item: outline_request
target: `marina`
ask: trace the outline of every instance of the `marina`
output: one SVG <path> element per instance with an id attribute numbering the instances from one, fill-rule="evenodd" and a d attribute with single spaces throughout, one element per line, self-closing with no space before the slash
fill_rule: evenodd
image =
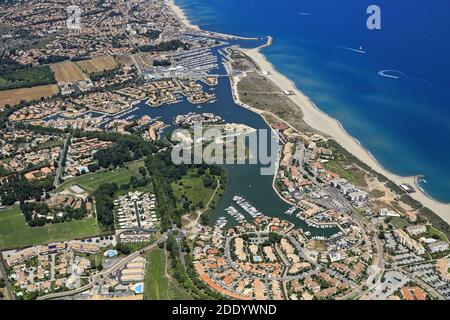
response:
<path id="1" fill-rule="evenodd" d="M 239 165 L 235 164 L 223 165 L 229 177 L 228 185 L 222 198 L 212 213 L 211 225 L 222 227 L 231 227 L 240 223 L 236 218 L 241 217 L 235 213 L 236 217 L 230 216 L 234 211 L 228 208 L 233 207 L 243 215 L 247 221 L 265 215 L 287 220 L 306 231 L 310 231 L 311 235 L 329 237 L 340 231 L 338 227 L 326 228 L 321 228 L 314 225 L 308 225 L 302 220 L 295 217 L 292 207 L 280 198 L 272 188 L 273 175 L 261 175 L 261 163 Z M 224 123 L 230 123 L 243 124 L 255 129 L 271 130 L 261 116 L 238 105 L 234 101 L 231 92 L 231 86 L 228 77 L 218 77 L 216 85 L 209 85 L 200 80 L 195 83 L 201 84 L 203 92 L 213 88 L 216 97 L 213 102 L 201 104 L 189 102 L 186 96 L 182 95 L 176 102 L 163 104 L 157 107 L 149 108 L 145 100 L 135 105 L 132 112 L 121 115 L 122 119 L 131 115 L 141 118 L 146 115 L 153 119 L 157 118 L 166 124 L 161 134 L 162 140 L 177 126 L 174 122 L 177 116 L 191 112 L 195 113 L 200 107 L 202 113 L 211 113 L 221 118 Z M 242 46 L 249 47 L 260 44 L 263 40 L 250 41 L 236 40 L 232 45 L 238 43 Z M 218 62 L 218 67 L 210 72 L 212 74 L 227 75 L 223 64 Z M 211 50 L 221 63 L 223 59 L 219 52 L 220 47 L 216 47 Z M 259 197 L 262 193 L 265 197 Z M 267 144 L 271 143 L 269 138 Z"/>
<path id="2" fill-rule="evenodd" d="M 98 121 L 92 125 L 101 129 L 114 121 L 133 121 L 147 116 L 152 121 L 159 121 L 163 123 L 159 137 L 163 139 L 178 126 L 173 121 L 181 114 L 197 113 L 200 108 L 203 114 L 213 114 L 220 123 L 229 124 L 245 125 L 256 130 L 264 129 L 270 132 L 270 128 L 260 115 L 237 105 L 233 99 L 231 86 L 227 71 L 223 63 L 226 58 L 224 54 L 226 46 L 254 47 L 263 44 L 265 38 L 254 40 L 227 40 L 228 44 L 220 44 L 209 49 L 207 53 L 204 49 L 195 51 L 191 56 L 193 65 L 188 65 L 198 76 L 196 81 L 179 80 L 177 83 L 168 83 L 164 81 L 154 82 L 155 86 L 168 90 L 172 90 L 175 99 L 164 102 L 157 106 L 149 107 L 147 98 L 132 103 L 130 107 L 116 114 L 110 114 L 91 112 L 87 116 L 95 117 Z M 287 220 L 306 231 L 310 231 L 312 235 L 328 237 L 338 232 L 339 228 L 322 228 L 314 226 L 309 226 L 303 221 L 295 217 L 295 209 L 281 199 L 273 189 L 273 175 L 261 175 L 262 164 L 258 163 L 254 164 L 228 164 L 223 166 L 229 177 L 227 187 L 223 196 L 212 213 L 211 224 L 223 227 L 230 227 L 263 216 L 276 217 Z M 201 101 L 202 96 L 192 100 L 192 93 L 201 92 L 206 93 L 214 91 L 214 97 L 205 102 Z M 188 95 L 183 94 L 176 88 L 179 81 Z M 276 143 L 274 139 L 267 139 L 266 144 Z M 208 66 L 209 69 L 198 72 L 203 66 Z M 199 65 L 194 64 L 194 58 L 198 59 Z M 152 90 L 152 86 L 145 84 L 148 88 Z M 175 54 L 189 54 L 181 52 Z M 264 193 L 264 197 L 258 196 Z"/>
<path id="3" fill-rule="evenodd" d="M 296 216 L 298 219 L 304 221 L 307 226 L 312 228 L 325 229 L 329 229 L 336 228 L 336 224 L 334 223 L 327 224 L 325 223 L 316 223 L 303 217 L 301 212 L 299 212 Z"/>
<path id="4" fill-rule="evenodd" d="M 225 216 L 224 218 L 223 216 L 218 219 L 217 220 L 214 225 L 216 228 L 221 229 L 222 229 L 227 225 L 228 221 Z"/>
<path id="5" fill-rule="evenodd" d="M 238 196 L 234 196 L 233 199 L 234 202 L 238 205 L 248 214 L 253 218 L 257 218 L 263 216 L 263 214 L 259 211 L 247 201 L 246 200 L 245 198 Z"/>
<path id="6" fill-rule="evenodd" d="M 243 224 L 247 223 L 247 220 L 246 220 L 244 215 L 238 211 L 235 207 L 231 206 L 225 209 L 225 210 L 227 213 L 228 214 L 234 218 L 238 223 Z"/>
<path id="7" fill-rule="evenodd" d="M 298 208 L 294 206 L 292 206 L 292 207 L 285 211 L 284 213 L 287 215 L 292 216 L 293 214 Z"/>

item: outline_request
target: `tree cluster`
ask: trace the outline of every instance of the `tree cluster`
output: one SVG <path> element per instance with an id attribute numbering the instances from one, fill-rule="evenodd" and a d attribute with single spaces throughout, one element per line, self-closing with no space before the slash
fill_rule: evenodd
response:
<path id="1" fill-rule="evenodd" d="M 180 48 L 184 50 L 188 49 L 188 45 L 180 40 L 169 40 L 171 41 L 162 42 L 156 45 L 148 45 L 142 46 L 138 49 L 142 52 L 159 52 L 174 51 Z"/>
<path id="2" fill-rule="evenodd" d="M 113 212 L 114 206 L 114 195 L 118 190 L 118 186 L 114 183 L 110 184 L 106 183 L 100 185 L 94 194 L 96 205 L 96 212 L 98 221 L 107 229 L 112 230 L 114 229 L 114 216 Z"/>

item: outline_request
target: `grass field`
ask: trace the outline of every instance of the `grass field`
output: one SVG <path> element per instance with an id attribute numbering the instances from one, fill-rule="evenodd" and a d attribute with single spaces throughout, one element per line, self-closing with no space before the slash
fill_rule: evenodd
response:
<path id="1" fill-rule="evenodd" d="M 25 88 L 0 91 L 0 107 L 3 107 L 8 104 L 8 105 L 13 106 L 19 103 L 23 100 L 28 101 L 38 100 L 42 98 L 50 97 L 58 93 L 59 89 L 57 85 L 44 85 L 42 86 L 37 86 L 30 88 Z"/>
<path id="2" fill-rule="evenodd" d="M 138 171 L 140 167 L 144 166 L 144 161 L 142 160 L 127 164 L 127 167 L 115 169 L 111 171 L 104 171 L 97 173 L 88 174 L 68 180 L 61 184 L 56 191 L 61 191 L 65 189 L 74 185 L 77 185 L 89 192 L 93 192 L 97 189 L 100 184 L 107 183 L 117 183 L 118 185 L 128 183 L 132 176 L 139 176 Z"/>
<path id="3" fill-rule="evenodd" d="M 82 61 L 77 62 L 77 64 L 84 72 L 88 74 L 97 73 L 110 70 L 117 68 L 117 63 L 114 57 L 108 56 L 104 56 L 106 57 L 100 57 Z"/>
<path id="4" fill-rule="evenodd" d="M 447 236 L 442 232 L 431 226 L 428 229 L 428 237 L 438 237 L 440 240 L 448 242 Z"/>
<path id="5" fill-rule="evenodd" d="M 101 233 L 96 220 L 93 218 L 73 221 L 60 224 L 49 224 L 45 226 L 32 228 L 27 225 L 23 216 L 18 206 L 14 206 L 0 212 L 0 249 L 17 247 L 21 247 L 74 239 L 98 235 Z"/>
<path id="6" fill-rule="evenodd" d="M 342 161 L 337 160 L 333 160 L 328 162 L 324 165 L 325 168 L 332 171 L 336 173 L 341 177 L 344 178 L 358 187 L 364 188 L 368 186 L 365 180 L 365 176 L 364 172 L 355 167 L 347 168 L 349 169 L 344 169 L 346 163 Z"/>
<path id="7" fill-rule="evenodd" d="M 202 178 L 197 176 L 197 170 L 190 170 L 187 175 L 180 180 L 172 183 L 172 188 L 174 192 L 177 202 L 178 207 L 181 208 L 184 201 L 183 196 L 187 198 L 191 203 L 195 205 L 201 201 L 205 206 L 214 193 L 215 189 L 205 187 Z"/>
<path id="8" fill-rule="evenodd" d="M 64 62 L 60 63 L 52 64 L 51 67 L 55 75 L 56 80 L 59 82 L 67 82 L 78 81 L 83 80 L 88 78 L 83 72 L 77 64 L 72 62 Z"/>
<path id="9" fill-rule="evenodd" d="M 405 219 L 397 217 L 393 217 L 390 223 L 396 228 L 400 228 L 401 229 L 410 225 Z"/>
<path id="10" fill-rule="evenodd" d="M 186 293 L 175 284 L 174 285 L 175 279 L 168 279 L 165 274 L 166 262 L 165 254 L 163 250 L 158 248 L 154 250 L 147 255 L 147 268 L 145 277 L 144 294 L 144 300 L 186 300 L 190 299 L 189 295 Z M 170 271 L 168 267 L 168 273 Z"/>
<path id="11" fill-rule="evenodd" d="M 55 84 L 55 79 L 52 70 L 47 66 L 40 66 L 38 67 L 25 68 L 23 69 L 2 71 L 0 74 L 0 90 L 4 90 L 15 89 L 25 87 L 29 87 L 43 85 Z"/>

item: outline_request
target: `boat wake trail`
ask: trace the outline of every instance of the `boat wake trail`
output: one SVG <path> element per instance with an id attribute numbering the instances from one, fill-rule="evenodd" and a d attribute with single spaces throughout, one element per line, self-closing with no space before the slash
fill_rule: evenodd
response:
<path id="1" fill-rule="evenodd" d="M 379 75 L 386 78 L 394 79 L 398 79 L 403 78 L 409 80 L 424 82 L 431 87 L 437 89 L 449 89 L 450 85 L 444 84 L 441 86 L 435 85 L 431 80 L 424 78 L 411 76 L 407 74 L 404 72 L 397 70 L 382 70 L 378 72 Z"/>
<path id="2" fill-rule="evenodd" d="M 397 79 L 401 78 L 397 75 L 394 74 L 399 74 L 403 76 L 404 76 L 404 73 L 401 72 L 396 70 L 382 70 L 378 72 L 379 75 L 388 78 L 395 79 Z"/>
<path id="3" fill-rule="evenodd" d="M 354 52 L 362 54 L 366 54 L 367 52 L 361 47 L 358 49 L 353 48 L 349 47 L 341 46 L 337 46 L 337 48 L 343 49 Z"/>

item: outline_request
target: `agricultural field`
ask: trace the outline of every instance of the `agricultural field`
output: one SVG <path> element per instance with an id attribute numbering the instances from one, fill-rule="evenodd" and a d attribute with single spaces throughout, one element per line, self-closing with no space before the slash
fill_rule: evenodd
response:
<path id="1" fill-rule="evenodd" d="M 102 72 L 112 70 L 116 68 L 117 68 L 117 63 L 114 57 L 108 56 L 104 56 L 106 57 L 100 57 L 82 61 L 77 62 L 77 64 L 85 73 L 90 74 Z"/>
<path id="2" fill-rule="evenodd" d="M 49 224 L 42 227 L 31 227 L 27 225 L 25 219 L 18 206 L 12 206 L 3 211 L 0 211 L 0 249 L 21 247 L 75 239 L 94 236 L 102 234 L 95 218 L 88 218 L 81 220 L 73 220 L 69 222 L 58 224 Z"/>
<path id="3" fill-rule="evenodd" d="M 144 289 L 144 300 L 186 300 L 190 299 L 189 295 L 180 288 L 178 286 L 175 279 L 170 276 L 170 271 L 169 260 L 166 260 L 166 255 L 164 251 L 158 248 L 150 252 L 147 256 L 147 266 Z"/>
<path id="4" fill-rule="evenodd" d="M 42 66 L 38 67 L 25 68 L 14 70 L 5 70 L 0 73 L 0 90 L 6 90 L 24 88 L 29 88 L 35 86 L 48 85 L 56 83 L 52 70 L 47 66 Z"/>
<path id="5" fill-rule="evenodd" d="M 77 64 L 72 62 L 64 62 L 60 63 L 52 64 L 51 67 L 55 75 L 56 80 L 59 82 L 67 82 L 78 81 L 83 80 L 88 78 L 83 72 Z"/>
<path id="6" fill-rule="evenodd" d="M 26 88 L 16 89 L 10 90 L 0 91 L 0 108 L 8 105 L 13 106 L 20 103 L 22 100 L 27 101 L 32 101 L 53 96 L 59 92 L 59 89 L 57 85 L 45 85 L 41 86 L 37 86 L 30 88 Z"/>
<path id="7" fill-rule="evenodd" d="M 98 186 L 104 183 L 115 183 L 119 185 L 122 184 L 128 183 L 132 176 L 139 176 L 138 171 L 140 167 L 144 166 L 144 160 L 128 163 L 124 168 L 118 168 L 111 170 L 103 171 L 90 174 L 86 174 L 66 181 L 60 185 L 57 191 L 61 191 L 67 188 L 72 186 L 77 185 L 89 192 L 92 193 L 98 188 Z"/>

